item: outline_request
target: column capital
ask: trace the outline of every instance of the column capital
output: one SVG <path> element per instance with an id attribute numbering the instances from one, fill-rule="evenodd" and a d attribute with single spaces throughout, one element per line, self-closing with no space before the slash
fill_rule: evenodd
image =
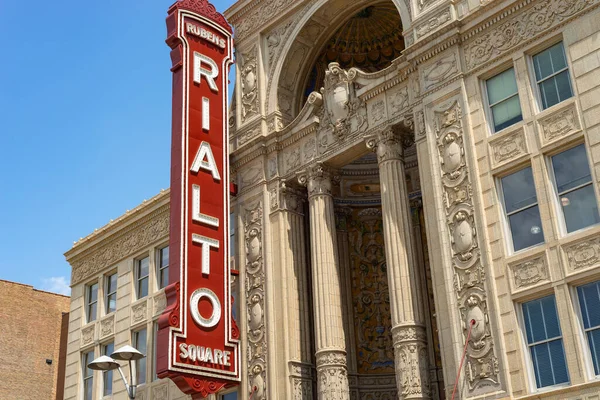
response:
<path id="1" fill-rule="evenodd" d="M 272 213 L 280 211 L 286 211 L 295 213 L 300 215 L 304 215 L 304 211 L 303 204 L 306 199 L 306 195 L 301 191 L 291 186 L 283 181 L 269 191 L 270 196 L 271 212 Z"/>
<path id="2" fill-rule="evenodd" d="M 414 142 L 414 137 L 412 133 L 396 125 L 389 125 L 377 133 L 369 136 L 365 138 L 366 142 L 366 146 L 377 154 L 379 163 L 391 160 L 403 160 L 404 154 L 404 149 L 410 147 Z M 408 121 L 403 124 L 407 127 L 411 126 Z"/>
<path id="3" fill-rule="evenodd" d="M 298 173 L 297 176 L 300 184 L 307 187 L 309 199 L 314 196 L 324 195 L 331 196 L 332 192 L 333 183 L 337 181 L 339 177 L 335 175 L 333 170 L 321 162 L 320 161 L 307 169 Z"/>

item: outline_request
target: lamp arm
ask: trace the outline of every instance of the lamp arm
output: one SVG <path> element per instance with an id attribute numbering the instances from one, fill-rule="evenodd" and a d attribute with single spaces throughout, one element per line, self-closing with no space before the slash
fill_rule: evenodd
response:
<path id="1" fill-rule="evenodd" d="M 135 397 L 131 397 L 130 388 L 125 377 L 121 368 L 122 367 L 118 367 L 118 370 L 120 374 L 126 388 L 128 396 L 131 398 L 129 399 L 133 399 Z"/>

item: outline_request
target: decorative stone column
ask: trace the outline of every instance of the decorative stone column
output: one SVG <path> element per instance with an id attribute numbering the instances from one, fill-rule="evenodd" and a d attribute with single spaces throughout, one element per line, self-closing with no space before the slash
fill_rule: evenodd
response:
<path id="1" fill-rule="evenodd" d="M 410 137 L 401 135 L 398 129 L 390 126 L 367 140 L 367 147 L 375 151 L 378 157 L 380 177 L 386 260 L 390 298 L 390 304 L 397 385 L 400 399 L 430 399 L 427 341 L 424 315 L 422 305 L 421 289 L 412 240 L 411 220 L 404 168 L 403 149 Z"/>
<path id="2" fill-rule="evenodd" d="M 339 263 L 337 249 L 336 228 L 332 192 L 332 173 L 323 165 L 319 163 L 299 175 L 299 182 L 308 188 L 312 271 L 315 321 L 316 357 L 318 396 L 318 400 L 348 400 L 349 396 L 345 344 L 345 337 L 343 327 L 343 311 L 341 301 Z"/>

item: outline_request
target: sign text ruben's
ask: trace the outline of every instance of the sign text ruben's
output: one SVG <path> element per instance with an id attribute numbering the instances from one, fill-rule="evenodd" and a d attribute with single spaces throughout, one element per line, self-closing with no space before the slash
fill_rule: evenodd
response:
<path id="1" fill-rule="evenodd" d="M 228 73 L 232 60 L 232 31 L 224 18 L 205 0 L 182 0 L 171 6 L 167 20 L 168 43 L 171 48 L 173 80 L 173 113 L 171 158 L 170 283 L 166 290 L 168 306 L 159 321 L 157 368 L 160 378 L 171 378 L 184 392 L 200 398 L 237 383 L 240 375 L 239 332 L 232 318 L 229 261 L 229 186 L 227 106 Z"/>

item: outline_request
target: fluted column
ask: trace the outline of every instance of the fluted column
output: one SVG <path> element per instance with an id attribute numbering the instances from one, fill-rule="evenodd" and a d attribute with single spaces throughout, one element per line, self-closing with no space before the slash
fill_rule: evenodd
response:
<path id="1" fill-rule="evenodd" d="M 333 197 L 331 193 L 332 185 L 332 177 L 330 172 L 323 164 L 318 164 L 298 176 L 300 183 L 306 185 L 308 189 L 312 271 L 315 321 L 316 355 L 318 400 L 349 400 L 349 392 L 343 324 L 340 284 L 340 279 Z"/>
<path id="2" fill-rule="evenodd" d="M 403 142 L 407 139 L 394 128 L 388 127 L 376 135 L 367 139 L 367 146 L 376 152 L 379 164 L 386 259 L 391 309 L 392 331 L 395 357 L 396 378 L 400 399 L 430 399 L 427 344 L 425 323 L 422 302 L 421 289 L 414 252 L 408 196 L 405 178 L 403 155 Z"/>

